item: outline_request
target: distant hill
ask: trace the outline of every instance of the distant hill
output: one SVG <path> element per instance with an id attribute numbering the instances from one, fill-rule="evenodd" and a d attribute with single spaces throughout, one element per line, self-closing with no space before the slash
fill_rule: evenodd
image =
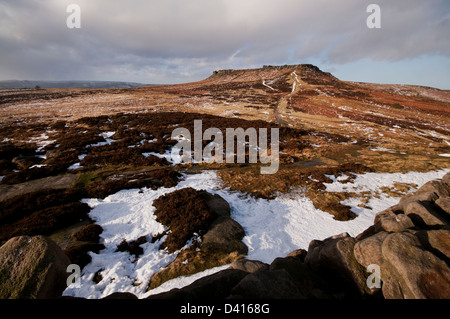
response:
<path id="1" fill-rule="evenodd" d="M 149 84 L 145 84 L 133 82 L 127 82 L 105 81 L 41 81 L 19 80 L 7 80 L 5 81 L 0 81 L 0 87 L 7 88 L 34 88 L 38 86 L 43 89 L 48 88 L 85 88 L 89 89 L 104 88 L 128 88 L 144 86 Z"/>

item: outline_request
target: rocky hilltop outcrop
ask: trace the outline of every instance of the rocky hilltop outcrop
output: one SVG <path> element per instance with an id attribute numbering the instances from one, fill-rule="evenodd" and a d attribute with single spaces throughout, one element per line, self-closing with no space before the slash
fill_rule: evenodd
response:
<path id="1" fill-rule="evenodd" d="M 261 68 L 257 69 L 239 69 L 237 70 L 233 69 L 229 69 L 217 70 L 213 72 L 212 77 L 217 76 L 221 76 L 235 74 L 239 74 L 247 72 L 253 72 L 276 71 L 288 71 L 299 70 L 306 71 L 315 72 L 323 74 L 331 75 L 330 73 L 326 73 L 320 70 L 317 66 L 310 64 L 299 64 L 297 65 L 281 65 L 279 66 L 265 65 Z"/>
<path id="2" fill-rule="evenodd" d="M 217 81 L 220 83 L 224 81 L 236 82 L 259 81 L 262 79 L 272 79 L 272 80 L 292 74 L 303 77 L 308 81 L 314 84 L 321 84 L 326 83 L 331 84 L 337 84 L 341 82 L 330 73 L 320 70 L 317 66 L 310 64 L 299 64 L 297 65 L 283 65 L 279 66 L 265 65 L 261 68 L 253 69 L 226 69 L 214 71 L 212 75 L 204 81 L 206 82 L 213 81 Z"/>
<path id="3" fill-rule="evenodd" d="M 377 214 L 373 225 L 356 237 L 352 237 L 345 233 L 322 240 L 312 240 L 307 251 L 300 249 L 283 258 L 276 258 L 270 265 L 255 261 L 244 259 L 234 262 L 228 269 L 200 279 L 186 287 L 152 296 L 149 299 L 168 298 L 233 298 L 356 298 L 421 299 L 450 298 L 450 229 L 449 225 L 450 209 L 450 173 L 442 179 L 428 182 L 417 191 L 401 199 L 397 205 Z"/>

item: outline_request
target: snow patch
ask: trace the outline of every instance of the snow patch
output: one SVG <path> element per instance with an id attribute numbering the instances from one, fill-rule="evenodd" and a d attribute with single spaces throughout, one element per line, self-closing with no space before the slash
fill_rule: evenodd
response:
<path id="1" fill-rule="evenodd" d="M 30 169 L 35 168 L 41 168 L 47 166 L 47 164 L 35 164 L 29 167 Z"/>
<path id="2" fill-rule="evenodd" d="M 76 163 L 68 167 L 68 170 L 74 170 L 79 168 L 83 166 L 80 165 L 80 163 Z"/>
<path id="3" fill-rule="evenodd" d="M 82 167 L 84 166 L 81 166 L 79 162 L 78 162 L 74 164 L 69 167 L 68 166 L 68 170 L 74 170 Z M 82 154 L 78 156 L 79 161 L 83 160 L 87 155 L 88 154 Z"/>
<path id="4" fill-rule="evenodd" d="M 275 91 L 275 89 L 267 84 L 266 83 L 264 79 L 262 83 L 262 84 L 267 87 L 274 91 Z"/>
<path id="5" fill-rule="evenodd" d="M 115 140 L 110 138 L 111 137 L 116 133 L 114 132 L 103 132 L 98 135 L 102 137 L 106 140 L 104 142 L 100 142 L 93 144 L 88 145 L 85 147 L 94 147 L 108 145 L 109 145 L 116 141 Z"/>
<path id="6" fill-rule="evenodd" d="M 40 152 L 41 151 L 47 146 L 55 142 L 54 140 L 49 140 L 49 136 L 45 133 L 42 133 L 40 136 L 31 138 L 31 141 L 36 143 L 38 146 L 38 150 L 37 148 L 36 152 Z M 55 131 L 47 131 L 47 133 L 52 133 Z"/>
<path id="7" fill-rule="evenodd" d="M 356 177 L 353 182 L 344 184 L 337 181 L 332 182 L 334 183 L 323 183 L 326 187 L 326 192 L 354 192 L 358 193 L 364 191 L 376 191 L 381 187 L 391 187 L 395 182 L 404 183 L 413 183 L 418 185 L 418 188 L 430 180 L 441 178 L 444 175 L 450 171 L 450 169 L 445 169 L 438 171 L 432 171 L 425 173 L 418 172 L 398 173 L 376 173 L 354 174 Z"/>
<path id="8" fill-rule="evenodd" d="M 149 143 L 153 143 L 157 141 L 159 139 L 155 138 L 151 140 L 145 139 L 144 139 L 138 142 L 138 144 L 134 145 L 129 145 L 128 148 L 133 148 L 138 147 L 144 145 L 145 142 Z"/>
<path id="9" fill-rule="evenodd" d="M 297 74 L 296 75 L 296 71 L 292 71 L 294 72 L 292 73 L 295 77 L 295 80 L 294 80 L 292 89 L 291 93 L 294 93 L 296 88 L 297 82 L 300 85 Z"/>

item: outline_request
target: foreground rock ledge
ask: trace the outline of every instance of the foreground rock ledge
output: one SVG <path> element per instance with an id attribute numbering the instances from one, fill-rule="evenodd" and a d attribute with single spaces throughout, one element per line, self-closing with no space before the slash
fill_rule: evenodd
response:
<path id="1" fill-rule="evenodd" d="M 234 299 L 238 298 L 267 299 L 340 299 L 344 298 L 413 299 L 450 299 L 450 211 L 448 203 L 450 199 L 450 172 L 440 180 L 430 181 L 417 191 L 402 198 L 398 204 L 375 215 L 374 224 L 356 237 L 351 237 L 347 233 L 339 234 L 323 240 L 312 240 L 307 251 L 299 249 L 282 258 L 276 258 L 270 265 L 257 261 L 240 259 L 232 263 L 228 269 L 200 279 L 185 287 L 151 296 L 147 299 Z M 67 275 L 66 268 L 70 261 L 56 244 L 44 236 L 22 236 L 13 238 L 0 247 L 0 298 L 50 298 L 59 297 L 65 287 Z M 380 287 L 368 287 L 373 274 L 367 271 L 369 265 L 377 265 L 380 270 Z M 116 299 L 128 299 L 137 297 L 129 293 L 117 292 L 105 298 Z M 211 240 L 211 244 L 216 244 L 217 240 Z"/>

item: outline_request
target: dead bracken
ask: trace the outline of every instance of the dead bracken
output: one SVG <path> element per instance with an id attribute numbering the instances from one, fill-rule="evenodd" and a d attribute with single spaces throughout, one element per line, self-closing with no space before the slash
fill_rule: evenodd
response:
<path id="1" fill-rule="evenodd" d="M 156 220 L 169 228 L 167 237 L 162 246 L 167 248 L 169 252 L 178 250 L 185 246 L 187 241 L 192 238 L 195 234 L 202 235 L 207 229 L 216 216 L 214 212 L 207 205 L 205 199 L 204 192 L 195 190 L 191 188 L 184 188 L 160 197 L 153 202 L 153 205 L 156 209 L 155 214 Z"/>

